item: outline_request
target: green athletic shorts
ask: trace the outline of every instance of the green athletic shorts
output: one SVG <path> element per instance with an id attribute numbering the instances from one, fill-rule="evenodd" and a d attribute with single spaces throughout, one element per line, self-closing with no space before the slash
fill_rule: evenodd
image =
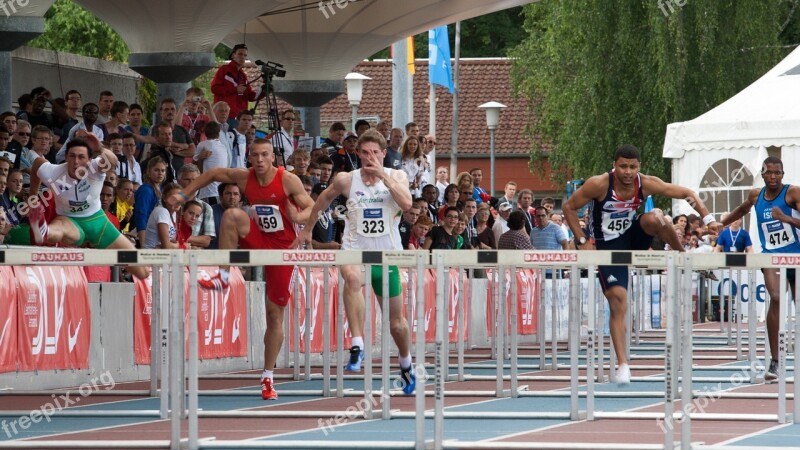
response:
<path id="1" fill-rule="evenodd" d="M 400 295 L 402 291 L 402 287 L 399 274 L 399 270 L 397 266 L 389 266 L 388 270 L 389 276 L 389 299 Z M 383 273 L 382 266 L 373 265 L 371 268 L 371 279 L 372 287 L 376 295 L 383 298 L 383 292 L 382 290 L 383 286 L 382 273 Z"/>
<path id="2" fill-rule="evenodd" d="M 86 217 L 66 217 L 76 226 L 80 233 L 80 238 L 74 245 L 79 248 L 88 240 L 92 247 L 99 249 L 104 249 L 109 247 L 121 234 L 109 220 L 105 212 L 101 210 L 90 216 Z"/>

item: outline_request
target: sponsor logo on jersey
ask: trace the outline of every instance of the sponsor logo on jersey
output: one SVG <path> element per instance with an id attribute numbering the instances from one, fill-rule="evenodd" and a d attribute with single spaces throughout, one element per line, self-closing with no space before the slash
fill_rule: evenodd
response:
<path id="1" fill-rule="evenodd" d="M 383 213 L 382 209 L 378 208 L 366 208 L 363 213 L 365 219 L 381 219 L 383 216 L 382 212 Z"/>

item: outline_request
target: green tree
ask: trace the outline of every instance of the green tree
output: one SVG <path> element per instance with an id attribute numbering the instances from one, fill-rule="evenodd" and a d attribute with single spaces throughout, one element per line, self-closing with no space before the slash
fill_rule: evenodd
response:
<path id="1" fill-rule="evenodd" d="M 27 45 L 62 52 L 67 52 L 111 61 L 126 62 L 129 52 L 127 45 L 113 29 L 94 15 L 70 0 L 56 0 L 45 15 L 45 32 Z"/>
<path id="2" fill-rule="evenodd" d="M 643 170 L 669 180 L 669 165 L 660 155 L 667 123 L 691 119 L 721 103 L 748 85 L 776 64 L 789 51 L 781 48 L 779 34 L 789 9 L 785 3 L 756 0 L 692 0 L 681 7 L 673 0 L 653 1 L 631 0 L 545 0 L 525 7 L 525 29 L 529 36 L 510 53 L 515 59 L 512 75 L 515 91 L 529 102 L 536 118 L 528 127 L 532 148 L 531 169 L 540 170 L 539 158 L 548 153 L 552 166 L 561 169 L 552 171 L 560 182 L 566 177 L 583 178 L 607 170 L 615 148 L 624 143 L 633 143 L 643 149 Z"/>

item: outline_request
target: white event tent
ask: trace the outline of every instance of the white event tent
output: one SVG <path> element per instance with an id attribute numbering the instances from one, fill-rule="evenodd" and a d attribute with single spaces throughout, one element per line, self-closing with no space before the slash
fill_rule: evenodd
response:
<path id="1" fill-rule="evenodd" d="M 799 47 L 766 74 L 736 95 L 713 109 L 691 121 L 668 124 L 663 151 L 663 157 L 672 159 L 672 182 L 695 190 L 718 219 L 724 213 L 738 206 L 745 192 L 754 187 L 764 186 L 760 174 L 762 161 L 769 155 L 782 158 L 786 174 L 783 182 L 795 184 L 800 181 L 800 103 L 796 97 L 800 95 L 800 49 Z M 694 212 L 686 201 L 673 201 L 673 214 Z M 751 232 L 755 229 L 754 217 L 744 224 Z"/>

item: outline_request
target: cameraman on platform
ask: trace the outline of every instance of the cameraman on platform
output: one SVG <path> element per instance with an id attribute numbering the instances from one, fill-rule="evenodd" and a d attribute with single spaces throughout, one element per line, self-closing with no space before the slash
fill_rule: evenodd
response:
<path id="1" fill-rule="evenodd" d="M 236 44 L 230 56 L 231 62 L 220 67 L 216 73 L 211 84 L 211 90 L 214 95 L 214 104 L 222 101 L 226 102 L 230 108 L 229 117 L 236 117 L 240 111 L 248 109 L 248 101 L 254 101 L 260 97 L 262 92 L 261 88 L 254 90 L 248 84 L 247 76 L 243 70 L 243 67 L 247 58 L 248 52 L 247 46 L 243 44 Z"/>

